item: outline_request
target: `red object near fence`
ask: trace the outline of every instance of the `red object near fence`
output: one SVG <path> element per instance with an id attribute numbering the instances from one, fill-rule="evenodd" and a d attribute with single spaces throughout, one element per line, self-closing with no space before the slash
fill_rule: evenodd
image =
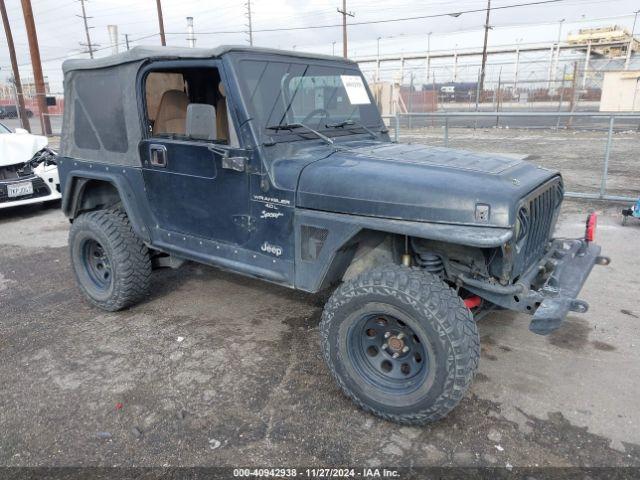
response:
<path id="1" fill-rule="evenodd" d="M 408 111 L 415 113 L 433 112 L 437 111 L 437 92 L 430 90 L 410 91 L 410 89 L 403 87 L 400 92 L 402 100 Z"/>

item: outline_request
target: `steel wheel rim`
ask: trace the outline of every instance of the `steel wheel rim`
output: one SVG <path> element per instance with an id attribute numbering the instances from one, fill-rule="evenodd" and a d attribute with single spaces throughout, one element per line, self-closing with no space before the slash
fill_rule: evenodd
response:
<path id="1" fill-rule="evenodd" d="M 356 371 L 368 382 L 379 388 L 396 393 L 410 393 L 418 389 L 429 372 L 429 356 L 424 343 L 413 329 L 405 322 L 389 314 L 369 314 L 361 317 L 348 332 L 348 339 L 349 351 Z"/>
<path id="2" fill-rule="evenodd" d="M 110 260 L 103 246 L 97 241 L 93 239 L 86 239 L 81 246 L 81 254 L 83 266 L 89 279 L 96 288 L 101 291 L 107 291 L 111 286 L 113 282 L 113 274 Z"/>

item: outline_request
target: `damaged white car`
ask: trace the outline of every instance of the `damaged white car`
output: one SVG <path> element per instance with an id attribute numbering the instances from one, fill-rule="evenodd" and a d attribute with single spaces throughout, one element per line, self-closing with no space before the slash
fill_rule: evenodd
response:
<path id="1" fill-rule="evenodd" d="M 48 142 L 47 137 L 29 134 L 26 130 L 18 129 L 14 132 L 0 122 L 0 209 L 5 208 L 57 200 L 61 198 L 58 170 L 55 161 L 55 153 L 46 148 Z"/>

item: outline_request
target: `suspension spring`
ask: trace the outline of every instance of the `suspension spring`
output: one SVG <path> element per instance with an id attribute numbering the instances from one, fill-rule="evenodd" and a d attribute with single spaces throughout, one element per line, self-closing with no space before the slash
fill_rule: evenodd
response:
<path id="1" fill-rule="evenodd" d="M 419 253 L 417 256 L 416 263 L 430 273 L 440 276 L 444 271 L 444 265 L 440 256 L 432 252 L 427 252 L 423 253 Z"/>

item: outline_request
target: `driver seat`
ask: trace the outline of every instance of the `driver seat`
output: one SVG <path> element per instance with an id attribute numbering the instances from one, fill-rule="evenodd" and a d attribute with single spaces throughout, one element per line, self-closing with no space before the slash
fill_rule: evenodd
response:
<path id="1" fill-rule="evenodd" d="M 160 101 L 156 118 L 153 127 L 153 134 L 179 134 L 184 135 L 186 131 L 186 125 L 187 109 L 189 102 L 187 94 L 183 91 L 173 89 L 164 92 Z"/>

